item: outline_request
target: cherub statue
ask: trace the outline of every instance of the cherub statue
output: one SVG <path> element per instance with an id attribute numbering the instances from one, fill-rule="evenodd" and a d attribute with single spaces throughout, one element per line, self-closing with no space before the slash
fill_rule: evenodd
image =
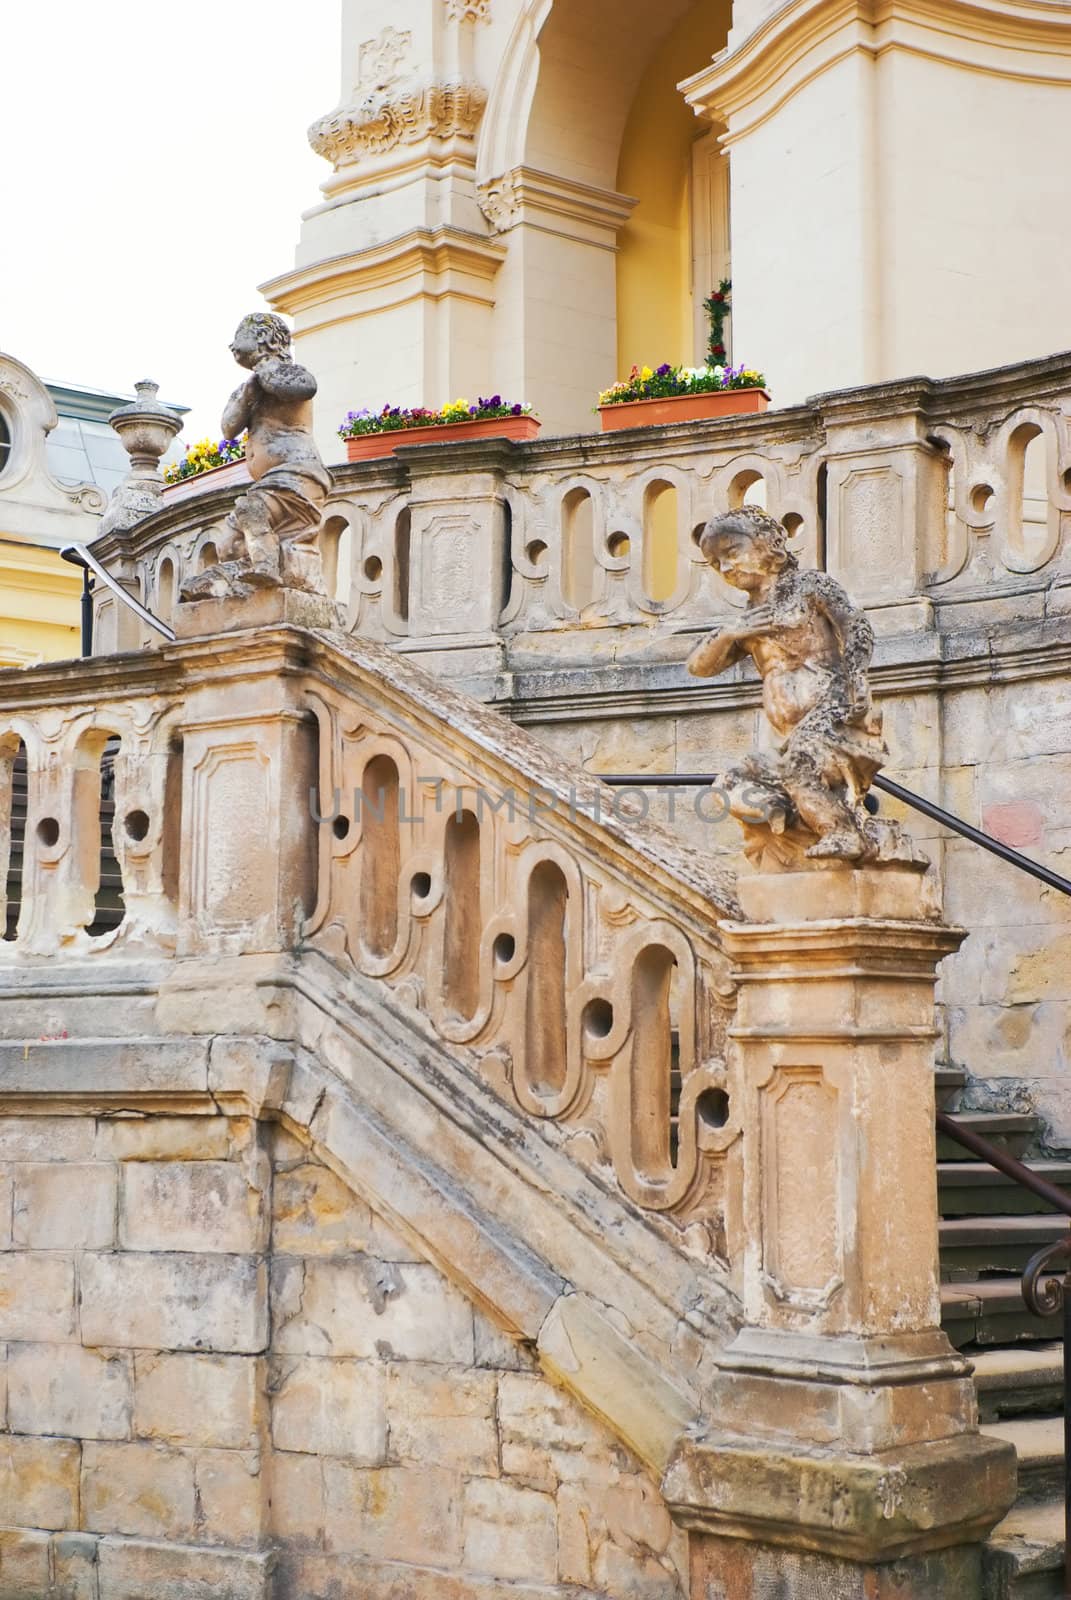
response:
<path id="1" fill-rule="evenodd" d="M 872 779 L 887 758 L 880 712 L 873 706 L 867 673 L 875 639 L 868 620 L 829 574 L 799 568 L 782 524 L 758 508 L 744 507 L 708 522 L 698 542 L 705 558 L 728 583 L 749 595 L 741 616 L 700 643 L 688 659 L 690 673 L 712 678 L 749 655 L 763 680 L 763 707 L 771 726 L 786 740 L 776 756 L 752 755 L 720 780 L 728 794 L 731 811 L 745 829 L 745 853 L 755 862 L 770 857 L 782 865 L 799 865 L 801 856 L 847 862 L 911 859 L 910 848 L 894 824 L 872 820 L 863 802 Z"/>
<path id="2" fill-rule="evenodd" d="M 182 586 L 182 600 L 249 594 L 253 588 L 284 586 L 325 593 L 316 538 L 331 480 L 312 436 L 312 401 L 318 387 L 312 374 L 292 359 L 289 328 L 279 316 L 257 312 L 242 318 L 230 347 L 237 363 L 253 374 L 235 390 L 227 404 L 221 425 L 225 438 L 236 438 L 246 429 L 246 461 L 254 486 L 239 498 L 226 522 L 218 564 Z"/>

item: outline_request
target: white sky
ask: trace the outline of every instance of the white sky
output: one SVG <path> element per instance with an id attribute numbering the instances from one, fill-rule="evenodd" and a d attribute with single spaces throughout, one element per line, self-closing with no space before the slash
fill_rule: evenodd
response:
<path id="1" fill-rule="evenodd" d="M 255 286 L 292 267 L 302 212 L 316 204 L 330 167 L 307 146 L 306 128 L 338 101 L 340 0 L 247 0 L 243 6 L 188 0 L 179 5 L 133 0 L 0 0 L 0 346 L 45 378 L 127 393 L 142 376 L 161 383 L 161 397 L 191 406 L 184 437 L 216 436 L 223 404 L 240 377 L 227 348 L 240 316 L 265 305 Z"/>

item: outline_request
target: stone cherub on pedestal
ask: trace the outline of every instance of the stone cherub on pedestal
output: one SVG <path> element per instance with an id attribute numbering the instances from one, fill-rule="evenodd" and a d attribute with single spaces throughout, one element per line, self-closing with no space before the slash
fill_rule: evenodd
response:
<path id="1" fill-rule="evenodd" d="M 816 570 L 800 571 L 783 525 L 758 508 L 745 507 L 708 521 L 699 541 L 703 555 L 728 583 L 748 594 L 748 605 L 738 618 L 704 640 L 691 654 L 687 667 L 695 676 L 712 677 L 749 655 L 763 680 L 763 708 L 772 727 L 785 741 L 777 755 L 753 754 L 718 780 L 745 835 L 745 855 L 762 868 L 841 862 L 867 864 L 918 859 L 896 824 L 870 817 L 864 803 L 870 783 L 887 758 L 880 712 L 873 706 L 867 673 L 875 639 L 868 620 L 832 577 Z"/>
<path id="2" fill-rule="evenodd" d="M 316 539 L 331 481 L 312 436 L 312 401 L 318 387 L 312 374 L 292 359 L 289 328 L 280 317 L 266 313 L 254 313 L 242 319 L 231 346 L 236 361 L 253 374 L 231 396 L 222 418 L 222 434 L 233 439 L 247 429 L 246 461 L 254 486 L 240 497 L 227 520 L 218 564 L 183 584 L 182 601 L 243 597 L 260 588 L 284 587 L 325 594 Z"/>

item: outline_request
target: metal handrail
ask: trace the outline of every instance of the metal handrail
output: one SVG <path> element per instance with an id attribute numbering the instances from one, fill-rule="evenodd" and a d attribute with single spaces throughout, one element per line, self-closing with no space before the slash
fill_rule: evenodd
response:
<path id="1" fill-rule="evenodd" d="M 1021 1279 L 1021 1290 L 1025 1304 L 1032 1315 L 1043 1319 L 1062 1312 L 1063 1336 L 1064 1451 L 1065 1466 L 1064 1597 L 1071 1597 L 1071 1476 L 1067 1473 L 1071 1459 L 1071 1287 L 1071 1237 L 1070 1233 L 1042 1247 L 1028 1262 Z M 980 1135 L 959 1125 L 951 1115 L 938 1110 L 936 1117 L 937 1130 L 1045 1201 L 1061 1214 L 1071 1218 L 1071 1198 L 1032 1171 L 1021 1162 Z"/>
<path id="2" fill-rule="evenodd" d="M 171 642 L 175 641 L 176 635 L 173 629 L 134 599 L 122 585 L 101 565 L 84 544 L 74 543 L 61 548 L 60 555 L 62 559 L 81 568 L 86 576 L 83 594 L 83 654 L 91 654 L 91 630 L 89 636 L 87 649 L 87 629 L 85 615 L 87 600 L 92 592 L 88 584 L 88 577 L 90 573 L 114 593 L 118 599 L 137 615 L 139 619 Z"/>
<path id="3" fill-rule="evenodd" d="M 872 785 L 1006 862 L 1027 873 L 1047 886 L 1071 896 L 1071 881 L 973 826 L 950 812 L 879 773 L 872 780 Z M 717 775 L 688 773 L 651 775 L 595 774 L 599 781 L 613 787 L 651 788 L 703 787 L 717 782 Z"/>

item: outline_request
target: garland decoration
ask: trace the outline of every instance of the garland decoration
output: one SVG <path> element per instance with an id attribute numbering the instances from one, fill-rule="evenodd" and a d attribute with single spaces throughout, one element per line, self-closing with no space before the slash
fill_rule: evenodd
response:
<path id="1" fill-rule="evenodd" d="M 710 320 L 710 332 L 708 346 L 708 364 L 712 366 L 723 364 L 727 355 L 724 340 L 724 325 L 726 316 L 731 309 L 731 280 L 726 278 L 720 281 L 718 287 L 704 302 L 704 308 Z"/>

